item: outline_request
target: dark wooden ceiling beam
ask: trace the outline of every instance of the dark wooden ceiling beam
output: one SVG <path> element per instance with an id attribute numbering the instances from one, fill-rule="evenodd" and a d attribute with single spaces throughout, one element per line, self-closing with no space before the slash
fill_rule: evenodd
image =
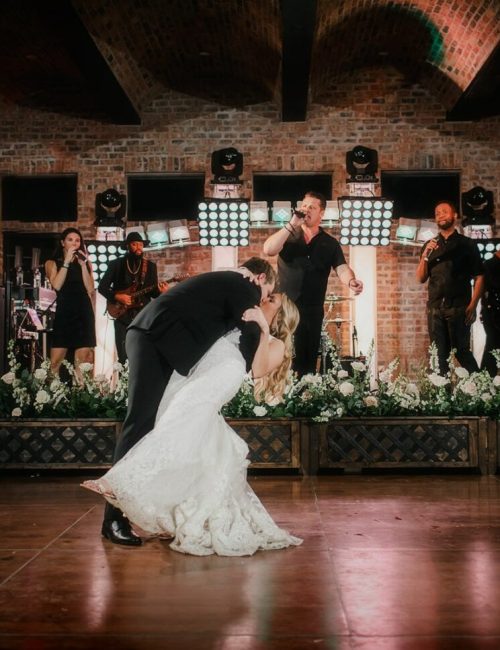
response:
<path id="1" fill-rule="evenodd" d="M 113 123 L 122 124 L 137 125 L 141 123 L 140 116 L 126 92 L 117 79 L 105 58 L 101 53 L 71 2 L 71 0 L 58 0 L 51 2 L 51 13 L 64 23 L 64 35 L 65 45 L 89 85 L 100 99 L 103 108 Z"/>
<path id="2" fill-rule="evenodd" d="M 316 17 L 316 0 L 281 0 L 282 26 L 282 122 L 306 121 L 313 39 Z"/>
<path id="3" fill-rule="evenodd" d="M 500 115 L 500 44 L 499 42 L 453 108 L 447 114 L 447 119 L 451 121 L 456 121 L 471 120 Z"/>

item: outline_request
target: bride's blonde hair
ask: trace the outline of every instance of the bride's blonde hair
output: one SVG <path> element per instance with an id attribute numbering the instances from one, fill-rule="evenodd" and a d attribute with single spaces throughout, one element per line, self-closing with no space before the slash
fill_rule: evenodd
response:
<path id="1" fill-rule="evenodd" d="M 265 376 L 256 380 L 254 386 L 254 394 L 257 401 L 270 403 L 280 401 L 286 386 L 288 377 L 292 362 L 293 352 L 293 335 L 299 323 L 299 313 L 295 303 L 284 294 L 281 294 L 282 301 L 279 309 L 275 315 L 270 327 L 270 334 L 284 343 L 284 357 L 280 365 Z"/>

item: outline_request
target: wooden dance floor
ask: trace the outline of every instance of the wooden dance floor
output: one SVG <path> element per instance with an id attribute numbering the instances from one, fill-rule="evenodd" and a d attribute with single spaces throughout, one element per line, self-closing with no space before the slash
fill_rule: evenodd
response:
<path id="1" fill-rule="evenodd" d="M 184 556 L 170 550 L 167 542 L 152 541 L 139 548 L 116 547 L 99 537 L 102 507 L 99 497 L 77 487 L 82 476 L 4 476 L 0 481 L 0 582 L 0 649 L 36 650 L 94 649 L 151 650 L 251 650 L 261 649 L 450 650 L 500 648 L 500 478 L 456 475 L 383 475 L 299 477 L 252 477 L 251 484 L 278 523 L 305 539 L 301 547 L 238 558 Z"/>

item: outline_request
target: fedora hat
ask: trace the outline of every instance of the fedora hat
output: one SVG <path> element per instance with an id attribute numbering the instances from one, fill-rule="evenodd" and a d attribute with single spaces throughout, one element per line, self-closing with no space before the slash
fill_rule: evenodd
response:
<path id="1" fill-rule="evenodd" d="M 147 245 L 150 241 L 143 239 L 140 233 L 136 231 L 128 232 L 126 239 L 119 247 L 123 250 L 127 250 L 130 243 L 135 242 L 141 242 Z"/>

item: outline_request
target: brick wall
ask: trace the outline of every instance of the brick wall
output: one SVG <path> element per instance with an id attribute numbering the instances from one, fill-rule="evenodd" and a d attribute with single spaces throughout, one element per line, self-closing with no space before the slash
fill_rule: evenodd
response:
<path id="1" fill-rule="evenodd" d="M 329 91 L 328 101 L 310 106 L 306 123 L 281 123 L 278 107 L 271 103 L 252 106 L 244 110 L 227 108 L 173 93 L 161 95 L 144 110 L 142 126 L 116 126 L 4 105 L 0 107 L 0 173 L 78 172 L 79 226 L 87 238 L 93 237 L 95 194 L 110 186 L 126 191 L 126 174 L 130 172 L 205 172 L 209 189 L 211 151 L 226 146 L 234 146 L 244 154 L 243 193 L 250 199 L 252 173 L 259 171 L 312 171 L 333 173 L 334 197 L 346 193 L 345 152 L 357 144 L 364 144 L 379 150 L 379 169 L 460 169 L 462 176 L 462 191 L 478 184 L 494 191 L 496 206 L 500 200 L 497 181 L 500 177 L 499 118 L 476 122 L 446 123 L 444 107 L 418 84 L 409 85 L 396 71 L 373 69 L 355 72 L 339 86 Z M 405 368 L 416 364 L 425 354 L 427 343 L 424 312 L 425 288 L 417 284 L 414 277 L 418 250 L 394 245 L 378 251 L 378 324 L 379 362 L 386 362 L 399 355 Z M 183 249 L 167 249 L 152 256 L 165 276 L 183 272 L 196 273 L 210 270 L 210 250 L 188 245 Z M 10 224 L 3 224 L 4 229 L 26 232 L 30 231 L 59 232 L 69 224 Z M 242 258 L 261 252 L 261 246 L 267 232 L 252 230 L 251 247 L 239 251 Z M 329 289 L 341 294 L 342 290 L 332 276 Z M 342 302 L 341 315 L 347 315 L 348 306 Z"/>

